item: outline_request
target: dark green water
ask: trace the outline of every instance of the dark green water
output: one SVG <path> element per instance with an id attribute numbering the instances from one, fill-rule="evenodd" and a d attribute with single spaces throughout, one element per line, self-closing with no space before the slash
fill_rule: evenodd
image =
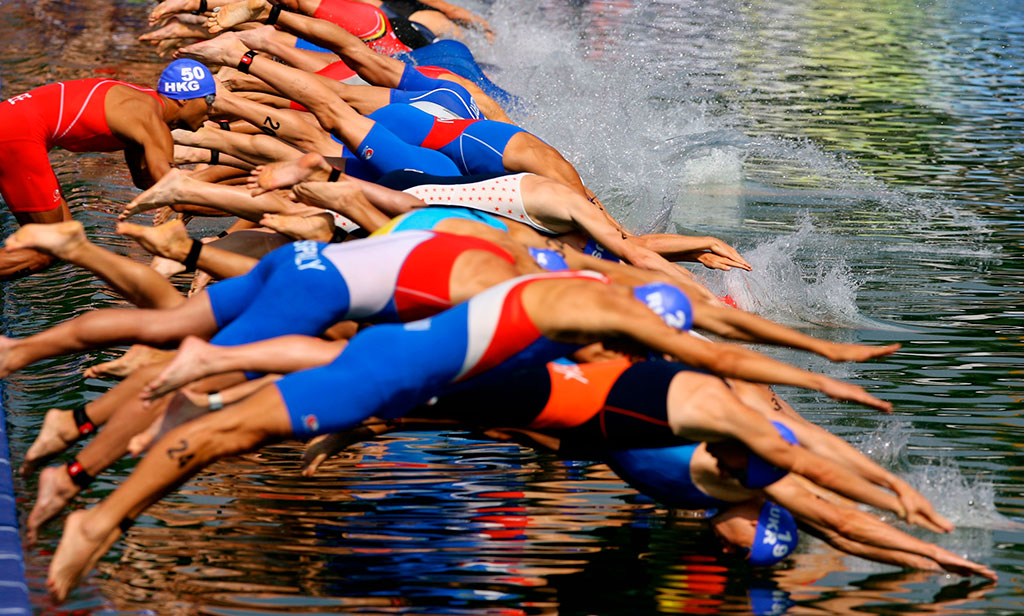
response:
<path id="1" fill-rule="evenodd" d="M 461 434 L 401 436 L 359 448 L 311 482 L 297 478 L 297 449 L 287 445 L 216 465 L 145 516 L 64 607 L 86 612 L 247 614 L 290 613 L 524 614 L 747 613 L 756 605 L 764 613 L 1022 613 L 1024 550 L 1021 444 L 1024 440 L 1022 216 L 1024 135 L 1024 2 L 574 2 L 505 0 L 487 9 L 501 35 L 494 48 L 472 41 L 497 82 L 535 102 L 525 125 L 562 149 L 616 212 L 638 230 L 680 229 L 719 236 L 744 249 L 756 272 L 708 276 L 708 282 L 761 313 L 834 340 L 899 341 L 905 349 L 884 362 L 836 367 L 793 352 L 771 354 L 863 385 L 897 405 L 895 415 L 883 416 L 801 391 L 783 392 L 795 407 L 900 469 L 960 527 L 940 544 L 998 569 L 1002 580 L 993 587 L 932 574 L 906 573 L 840 556 L 811 541 L 780 569 L 760 573 L 714 555 L 713 540 L 692 520 L 640 503 L 601 465 L 562 462 L 515 447 L 475 441 Z M 92 0 L 85 2 L 0 3 L 0 23 L 8 39 L 0 54 L 4 97 L 43 83 L 111 70 L 121 79 L 152 83 L 161 64 L 133 38 L 143 30 L 147 5 Z M 18 461 L 49 406 L 67 407 L 105 391 L 110 381 L 82 381 L 76 373 L 103 354 L 46 363 L 7 380 L 5 395 L 14 459 Z M 9 335 L 24 336 L 87 309 L 116 302 L 91 277 L 64 266 L 4 288 L 4 325 Z M 79 218 L 96 241 L 143 257 L 111 233 L 111 208 L 134 194 L 117 156 L 54 154 L 55 165 Z M 37 610 L 56 611 L 44 597 L 45 566 L 60 537 L 55 523 L 27 556 Z M 127 461 L 95 483 L 82 503 L 101 499 L 132 467 Z M 28 512 L 35 483 L 21 483 L 22 510 Z"/>

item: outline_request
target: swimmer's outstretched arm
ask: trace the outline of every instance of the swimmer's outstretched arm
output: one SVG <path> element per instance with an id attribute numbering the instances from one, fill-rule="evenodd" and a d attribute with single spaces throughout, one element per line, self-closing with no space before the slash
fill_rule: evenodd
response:
<path id="1" fill-rule="evenodd" d="M 914 488 L 894 474 L 881 467 L 841 438 L 816 425 L 801 418 L 795 419 L 788 416 L 772 418 L 789 427 L 797 437 L 801 445 L 813 453 L 842 465 L 874 484 L 892 491 L 897 495 L 908 513 L 907 522 L 913 524 L 920 524 L 919 516 L 934 526 L 931 529 L 949 533 L 954 526 L 947 520 L 936 512 L 930 502 Z"/>
<path id="2" fill-rule="evenodd" d="M 593 308 L 571 318 L 545 311 L 536 303 L 545 298 L 544 292 L 539 292 L 528 302 L 524 293 L 524 305 L 535 324 L 551 338 L 573 331 L 572 320 L 586 319 L 588 331 L 605 332 L 602 337 L 607 338 L 617 335 L 624 339 L 631 339 L 659 352 L 670 355 L 685 363 L 718 375 L 769 384 L 791 385 L 819 391 L 838 400 L 854 401 L 890 413 L 893 405 L 869 394 L 862 388 L 821 374 L 804 370 L 737 345 L 706 341 L 676 330 L 666 324 L 649 309 L 629 293 L 615 292 L 596 292 L 593 301 L 598 302 Z"/>
<path id="3" fill-rule="evenodd" d="M 997 576 L 994 571 L 982 565 L 964 559 L 934 544 L 917 539 L 889 525 L 870 514 L 855 508 L 836 505 L 816 496 L 805 488 L 796 477 L 790 475 L 764 489 L 765 494 L 791 512 L 816 535 L 841 550 L 880 562 L 929 570 L 943 569 L 966 576 L 978 575 L 995 580 Z"/>
<path id="4" fill-rule="evenodd" d="M 695 261 L 700 262 L 710 268 L 728 270 L 735 267 L 749 271 L 753 268 L 739 253 L 736 249 L 719 239 L 711 236 L 689 236 L 665 233 L 630 236 L 630 240 L 659 254 L 670 261 Z M 700 259 L 704 255 L 710 255 L 718 258 L 710 260 L 706 258 Z"/>

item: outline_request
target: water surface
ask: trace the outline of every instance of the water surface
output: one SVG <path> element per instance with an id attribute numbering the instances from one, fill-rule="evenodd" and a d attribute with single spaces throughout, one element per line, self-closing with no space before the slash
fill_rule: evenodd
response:
<path id="1" fill-rule="evenodd" d="M 281 613 L 523 614 L 744 613 L 1020 613 L 1024 536 L 1012 523 L 1024 517 L 1022 478 L 1022 180 L 1024 143 L 1024 2 L 788 1 L 733 2 L 505 0 L 480 6 L 501 33 L 493 48 L 477 37 L 470 42 L 496 81 L 534 103 L 523 124 L 562 150 L 616 214 L 637 231 L 675 230 L 719 236 L 741 248 L 755 266 L 754 273 L 704 274 L 710 286 L 731 293 L 744 307 L 833 340 L 904 344 L 898 355 L 868 364 L 837 367 L 802 354 L 763 349 L 776 357 L 855 382 L 896 403 L 896 413 L 884 416 L 806 392 L 783 391 L 795 407 L 901 471 L 960 526 L 938 543 L 998 569 L 999 585 L 873 565 L 805 540 L 799 554 L 775 570 L 756 572 L 720 555 L 698 520 L 641 502 L 601 464 L 562 461 L 515 446 L 479 441 L 464 433 L 404 434 L 357 447 L 312 481 L 298 478 L 299 449 L 289 443 L 217 464 L 148 512 L 61 609 L 108 613 L 196 613 L 238 615 Z M 0 51 L 4 97 L 50 81 L 101 75 L 152 84 L 163 62 L 133 38 L 144 29 L 148 5 L 104 0 L 0 4 L 0 20 L 8 42 Z M 49 406 L 69 408 L 106 390 L 112 381 L 80 379 L 80 370 L 109 352 L 45 362 L 7 380 L 5 395 L 14 459 L 21 458 Z M 66 266 L 4 286 L 4 324 L 9 335 L 25 336 L 92 307 L 118 304 L 91 276 Z M 51 157 L 73 208 L 96 242 L 142 259 L 142 252 L 112 234 L 113 211 L 135 193 L 118 156 L 56 153 Z M 27 556 L 33 598 L 40 613 L 56 611 L 44 594 L 45 567 L 61 533 L 54 522 Z M 98 480 L 80 501 L 89 505 L 109 493 L 134 465 L 126 460 Z M 29 511 L 36 483 L 21 482 L 21 511 Z"/>

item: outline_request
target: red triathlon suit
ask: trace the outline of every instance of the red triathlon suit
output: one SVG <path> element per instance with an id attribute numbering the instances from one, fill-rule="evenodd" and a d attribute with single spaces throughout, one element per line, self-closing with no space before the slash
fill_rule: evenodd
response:
<path id="1" fill-rule="evenodd" d="M 82 79 L 49 84 L 0 102 L 0 193 L 11 212 L 37 212 L 53 210 L 59 206 L 61 197 L 60 187 L 48 160 L 48 150 L 58 146 L 73 152 L 104 152 L 124 149 L 126 144 L 113 135 L 107 123 L 104 104 L 107 92 L 114 86 L 127 86 L 157 98 L 158 94 L 151 89 L 119 81 L 106 79 Z"/>
<path id="2" fill-rule="evenodd" d="M 387 17 L 379 8 L 366 3 L 349 0 L 322 0 L 312 17 L 324 19 L 339 26 L 359 38 L 373 50 L 386 55 L 394 55 L 411 51 L 409 47 L 400 41 L 394 33 Z"/>

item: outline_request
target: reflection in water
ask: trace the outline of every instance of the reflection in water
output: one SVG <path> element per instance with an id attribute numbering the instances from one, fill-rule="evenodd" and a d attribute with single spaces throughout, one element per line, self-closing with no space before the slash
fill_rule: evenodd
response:
<path id="1" fill-rule="evenodd" d="M 902 470 L 964 528 L 938 542 L 996 567 L 1003 578 L 998 586 L 975 586 L 924 573 L 896 574 L 805 540 L 797 555 L 772 572 L 756 572 L 722 556 L 700 521 L 638 500 L 600 464 L 561 461 L 509 445 L 479 442 L 459 433 L 394 437 L 358 447 L 311 480 L 298 477 L 299 453 L 289 444 L 217 464 L 145 515 L 99 566 L 101 574 L 77 590 L 66 609 L 85 612 L 252 614 L 278 613 L 613 614 L 654 613 L 1020 613 L 1024 533 L 1006 518 L 1024 518 L 1020 456 L 1022 311 L 1020 192 L 1024 144 L 1024 6 L 1019 2 L 722 1 L 498 0 L 482 9 L 501 33 L 494 47 L 471 40 L 500 83 L 536 103 L 523 124 L 565 152 L 610 207 L 636 230 L 676 229 L 723 236 L 752 256 L 755 273 L 700 274 L 761 313 L 812 329 L 816 335 L 847 341 L 902 342 L 903 352 L 872 364 L 835 367 L 797 353 L 770 351 L 774 356 L 864 385 L 898 405 L 895 418 L 874 415 L 806 392 L 784 392 L 797 408 Z M 152 84 L 163 62 L 134 38 L 144 30 L 147 6 L 124 0 L 1 3 L 3 97 L 55 80 L 101 75 Z M 113 385 L 109 380 L 80 380 L 80 369 L 109 353 L 47 361 L 7 380 L 5 390 L 14 458 L 19 460 L 49 406 L 69 408 Z M 88 308 L 120 303 L 87 275 L 65 266 L 4 286 L 4 330 L 25 336 Z M 135 193 L 117 154 L 51 156 L 72 207 L 95 241 L 141 259 L 139 251 L 112 233 L 114 207 Z M 42 580 L 61 529 L 52 523 L 28 558 L 36 607 L 48 611 Z M 134 466 L 126 460 L 96 482 L 81 501 L 90 505 L 107 494 Z M 34 494 L 34 478 L 18 485 L 21 495 Z"/>

